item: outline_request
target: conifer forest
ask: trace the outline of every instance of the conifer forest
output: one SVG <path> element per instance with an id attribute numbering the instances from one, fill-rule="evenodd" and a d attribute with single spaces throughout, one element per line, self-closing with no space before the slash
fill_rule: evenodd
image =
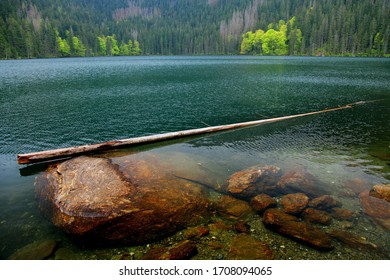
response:
<path id="1" fill-rule="evenodd" d="M 389 56 L 390 26 L 390 0 L 204 0 L 15 0 L 0 0 L 0 59 L 100 56 L 157 55 L 230 55 L 241 54 L 266 55 L 351 56 Z"/>

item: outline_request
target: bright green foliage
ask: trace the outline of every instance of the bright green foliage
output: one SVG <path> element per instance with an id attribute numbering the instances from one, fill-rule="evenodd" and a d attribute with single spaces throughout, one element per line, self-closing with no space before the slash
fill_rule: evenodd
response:
<path id="1" fill-rule="evenodd" d="M 249 54 L 253 53 L 255 38 L 255 33 L 249 31 L 241 37 L 243 37 L 241 44 L 240 50 L 240 54 Z"/>
<path id="2" fill-rule="evenodd" d="M 132 53 L 130 54 L 135 55 L 139 55 L 141 54 L 141 50 L 139 42 L 136 39 L 133 44 Z"/>
<path id="3" fill-rule="evenodd" d="M 138 41 L 134 40 L 136 41 L 129 40 L 128 43 L 122 42 L 121 42 L 119 48 L 118 46 L 118 42 L 115 34 L 111 36 L 106 36 L 98 37 L 99 50 L 98 51 L 99 55 L 106 56 L 106 55 L 111 56 L 119 56 L 117 55 L 123 56 L 140 55 L 142 52 Z"/>
<path id="4" fill-rule="evenodd" d="M 66 37 L 65 39 L 61 38 L 58 31 L 54 31 L 56 32 L 57 52 L 63 57 L 76 56 L 84 57 L 86 53 L 86 48 L 79 38 L 73 35 L 73 32 L 67 31 L 66 32 Z"/>
<path id="5" fill-rule="evenodd" d="M 283 24 L 279 26 L 279 30 L 277 31 L 273 29 L 269 29 L 264 35 L 262 38 L 262 50 L 264 55 L 287 55 L 288 53 L 288 47 L 286 43 L 287 38 L 286 34 L 287 28 L 285 24 Z"/>
<path id="6" fill-rule="evenodd" d="M 106 56 L 107 54 L 106 37 L 104 36 L 100 37 L 99 35 L 98 40 L 98 54 L 101 56 Z"/>
<path id="7" fill-rule="evenodd" d="M 383 46 L 384 42 L 384 40 L 381 34 L 379 32 L 375 35 L 372 51 L 372 55 L 376 56 L 380 56 L 381 52 L 381 46 Z"/>
<path id="8" fill-rule="evenodd" d="M 71 49 L 69 44 L 67 40 L 66 39 L 62 39 L 59 35 L 58 31 L 56 31 L 57 37 L 56 36 L 57 46 L 57 50 L 62 57 L 67 57 L 71 55 Z"/>
<path id="9" fill-rule="evenodd" d="M 133 44 L 132 40 L 129 40 L 127 44 L 128 51 L 129 51 L 128 55 L 131 55 L 133 50 Z"/>
<path id="10" fill-rule="evenodd" d="M 288 25 L 293 26 L 294 20 L 296 19 L 292 18 L 287 24 L 282 20 L 277 24 L 268 24 L 269 29 L 265 32 L 260 29 L 255 32 L 247 32 L 244 36 L 241 45 L 241 54 L 249 54 L 272 55 L 286 55 L 289 53 L 288 38 L 293 37 L 294 41 L 294 48 L 298 47 L 300 43 L 302 38 L 301 31 L 298 29 L 293 29 L 295 35 L 287 34 L 288 30 Z M 272 28 L 278 28 L 276 30 Z"/>
<path id="11" fill-rule="evenodd" d="M 119 55 L 123 56 L 127 56 L 130 55 L 130 52 L 128 44 L 122 42 L 119 49 Z"/>
<path id="12" fill-rule="evenodd" d="M 73 36 L 72 39 L 73 54 L 76 56 L 81 56 L 81 57 L 85 56 L 86 50 L 86 49 L 83 43 L 75 36 Z"/>
<path id="13" fill-rule="evenodd" d="M 115 34 L 111 36 L 107 36 L 106 38 L 107 54 L 110 56 L 118 56 L 120 52 L 118 45 L 117 39 Z"/>

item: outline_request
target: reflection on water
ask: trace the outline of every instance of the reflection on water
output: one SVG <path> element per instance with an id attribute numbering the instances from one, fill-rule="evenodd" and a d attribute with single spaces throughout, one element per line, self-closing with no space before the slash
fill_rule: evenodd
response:
<path id="1" fill-rule="evenodd" d="M 55 240 L 54 252 L 49 252 L 47 258 L 70 259 L 141 259 L 154 248 L 172 248 L 187 238 L 194 241 L 198 252 L 192 259 L 230 259 L 236 248 L 256 240 L 265 244 L 275 259 L 389 259 L 390 236 L 388 226 L 388 217 L 374 218 L 367 215 L 359 195 L 377 184 L 388 184 L 390 179 L 389 149 L 390 139 L 389 109 L 390 105 L 389 64 L 387 60 L 319 59 L 299 58 L 282 60 L 278 58 L 262 60 L 245 58 L 223 59 L 219 58 L 165 59 L 140 59 L 132 61 L 96 59 L 93 70 L 85 60 L 60 60 L 63 69 L 47 61 L 36 64 L 32 62 L 14 62 L 28 65 L 17 76 L 9 74 L 12 69 L 0 64 L 2 79 L 0 101 L 1 123 L 0 130 L 0 258 L 5 259 L 14 254 L 16 250 L 36 241 Z M 34 178 L 43 172 L 47 165 L 37 165 L 22 169 L 16 163 L 16 153 L 87 143 L 204 126 L 203 122 L 213 125 L 300 113 L 342 105 L 356 101 L 376 99 L 381 101 L 356 106 L 351 109 L 200 137 L 110 152 L 102 155 L 120 163 L 133 155 L 137 159 L 154 157 L 169 166 L 170 173 L 208 188 L 209 199 L 221 205 L 220 188 L 232 174 L 259 164 L 278 166 L 284 174 L 292 170 L 303 170 L 313 176 L 323 189 L 342 204 L 342 208 L 353 212 L 353 218 L 339 219 L 333 217 L 330 225 L 315 225 L 328 234 L 336 229 L 346 230 L 357 238 L 352 245 L 340 237 L 332 237 L 334 249 L 327 251 L 318 250 L 290 237 L 283 236 L 264 226 L 261 215 L 250 211 L 241 217 L 235 217 L 216 207 L 210 220 L 196 228 L 182 229 L 169 237 L 153 243 L 136 246 L 122 246 L 110 248 L 84 248 L 41 216 L 34 192 Z M 30 70 L 41 66 L 41 75 L 35 77 Z M 280 206 L 281 193 L 274 196 Z M 196 230 L 207 233 L 197 236 Z M 24 114 L 31 111 L 27 121 Z"/>

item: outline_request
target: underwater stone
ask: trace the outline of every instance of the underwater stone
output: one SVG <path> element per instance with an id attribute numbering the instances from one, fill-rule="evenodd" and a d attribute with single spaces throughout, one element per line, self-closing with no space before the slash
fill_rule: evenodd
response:
<path id="1" fill-rule="evenodd" d="M 256 165 L 247 169 L 237 172 L 230 176 L 226 183 L 222 187 L 222 191 L 223 191 L 229 194 L 248 201 L 255 196 L 259 194 L 263 193 L 271 195 L 277 195 L 276 185 L 281 175 L 281 171 L 279 167 L 275 166 L 260 165 Z"/>
<path id="2" fill-rule="evenodd" d="M 309 201 L 309 197 L 306 195 L 302 193 L 296 193 L 292 194 L 288 194 L 283 196 L 280 200 L 280 204 L 282 205 L 285 212 L 291 214 L 296 215 L 302 212 L 306 206 L 307 206 Z"/>
<path id="3" fill-rule="evenodd" d="M 277 204 L 276 200 L 270 196 L 266 194 L 259 194 L 252 198 L 250 202 L 251 205 L 254 210 L 260 213 L 264 212 L 267 209 L 271 207 L 275 207 Z"/>
<path id="4" fill-rule="evenodd" d="M 345 181 L 345 187 L 352 191 L 355 195 L 357 195 L 366 190 L 370 189 L 369 182 L 361 178 L 356 178 L 349 180 Z"/>
<path id="5" fill-rule="evenodd" d="M 201 186 L 163 174 L 158 165 L 146 162 L 134 162 L 130 161 L 126 164 L 138 164 L 138 168 L 134 168 L 131 174 L 124 175 L 109 159 L 82 156 L 60 163 L 54 164 L 36 180 L 36 191 L 40 209 L 55 225 L 74 237 L 82 239 L 83 243 L 101 244 L 114 243 L 139 244 L 161 239 L 185 227 L 198 224 L 209 217 L 209 202 Z M 159 175 L 154 179 L 147 176 L 151 173 Z"/>
<path id="6" fill-rule="evenodd" d="M 367 191 L 362 192 L 359 196 L 361 204 L 366 215 L 370 216 L 371 217 L 379 224 L 386 229 L 390 231 L 390 203 L 383 199 L 378 198 L 371 196 L 369 190 L 365 190 Z"/>
<path id="7" fill-rule="evenodd" d="M 205 227 L 201 226 L 196 226 L 198 227 L 193 227 L 186 229 L 183 235 L 186 239 L 196 240 L 209 234 L 209 229 Z"/>
<path id="8" fill-rule="evenodd" d="M 324 225 L 328 225 L 330 224 L 332 220 L 330 216 L 327 212 L 320 210 L 319 210 L 312 208 L 307 208 L 302 212 L 302 216 L 305 221 L 309 223 L 316 223 Z"/>
<path id="9" fill-rule="evenodd" d="M 277 187 L 279 194 L 300 193 L 305 193 L 310 199 L 322 195 L 327 193 L 316 185 L 317 183 L 314 176 L 307 172 L 300 170 L 294 170 L 286 172 L 281 178 L 277 184 Z"/>
<path id="10" fill-rule="evenodd" d="M 234 225 L 234 228 L 236 232 L 241 233 L 248 233 L 250 229 L 250 225 L 244 221 L 242 220 L 237 221 Z"/>
<path id="11" fill-rule="evenodd" d="M 315 198 L 314 199 L 310 201 L 308 206 L 314 208 L 321 210 L 328 211 L 328 212 L 331 211 L 332 208 L 342 206 L 341 202 L 338 201 L 331 196 L 327 195 L 322 195 L 322 196 Z"/>
<path id="12" fill-rule="evenodd" d="M 296 217 L 292 215 L 285 213 L 283 210 L 275 208 L 270 208 L 264 212 L 263 218 L 263 222 L 265 226 L 276 232 L 280 234 L 310 245 L 318 249 L 323 250 L 329 250 L 333 248 L 331 239 L 328 234 L 324 232 L 318 228 L 301 221 Z"/>
<path id="13" fill-rule="evenodd" d="M 385 184 L 387 185 L 382 184 L 378 184 L 378 185 L 373 186 L 369 194 L 374 197 L 383 199 L 387 201 L 388 202 L 390 202 L 390 184 Z"/>
<path id="14" fill-rule="evenodd" d="M 254 213 L 248 202 L 244 201 L 228 195 L 223 195 L 219 200 L 217 204 L 217 209 L 219 213 L 220 214 L 229 218 L 233 218 L 234 219 L 239 218 L 243 218 L 249 215 Z"/>
<path id="15" fill-rule="evenodd" d="M 352 247 L 360 247 L 370 249 L 378 249 L 377 245 L 370 242 L 361 237 L 359 237 L 349 232 L 335 229 L 328 234 L 334 238 L 345 244 L 346 244 Z"/>
<path id="16" fill-rule="evenodd" d="M 146 254 L 143 257 L 144 260 L 188 260 L 192 257 L 198 253 L 197 246 L 195 242 L 189 240 L 185 240 L 169 248 L 160 248 L 152 249 Z"/>
<path id="17" fill-rule="evenodd" d="M 351 221 L 353 220 L 355 215 L 354 212 L 351 211 L 347 209 L 336 207 L 334 208 L 332 208 L 331 216 L 336 219 L 339 220 L 346 220 Z"/>
<path id="18" fill-rule="evenodd" d="M 274 254 L 270 247 L 265 243 L 258 240 L 248 235 L 244 234 L 238 234 L 233 240 L 230 246 L 228 255 L 228 259 L 233 260 L 272 260 L 273 258 Z"/>
<path id="19" fill-rule="evenodd" d="M 369 191 L 368 190 L 363 192 L 358 196 L 360 197 L 360 201 L 363 207 L 365 213 L 370 216 L 375 218 L 390 219 L 390 203 L 383 199 L 378 198 L 371 196 Z"/>
<path id="20" fill-rule="evenodd" d="M 58 242 L 54 240 L 44 240 L 42 241 L 37 241 L 27 245 L 25 247 L 21 248 L 9 257 L 10 260 L 43 260 L 52 255 L 54 251 L 58 244 Z"/>

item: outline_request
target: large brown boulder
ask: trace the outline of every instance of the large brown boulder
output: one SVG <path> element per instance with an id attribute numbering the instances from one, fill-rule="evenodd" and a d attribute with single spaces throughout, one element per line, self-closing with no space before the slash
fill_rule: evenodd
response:
<path id="1" fill-rule="evenodd" d="M 318 228 L 301 221 L 296 217 L 288 214 L 281 210 L 276 208 L 270 208 L 264 212 L 263 219 L 263 223 L 269 228 L 283 235 L 302 242 L 321 250 L 329 250 L 333 248 L 331 239 L 329 235 Z"/>
<path id="2" fill-rule="evenodd" d="M 264 193 L 270 195 L 277 195 L 276 185 L 281 175 L 281 171 L 279 167 L 275 166 L 261 165 L 257 165 L 247 169 L 234 173 L 227 181 L 222 187 L 221 191 L 225 192 L 231 195 L 248 201 L 255 196 L 259 194 Z"/>
<path id="3" fill-rule="evenodd" d="M 127 158 L 118 166 L 108 159 L 83 156 L 53 165 L 36 179 L 36 191 L 39 205 L 43 213 L 56 225 L 72 236 L 105 243 L 116 242 L 121 242 L 129 244 L 139 244 L 163 238 L 189 225 L 197 224 L 208 217 L 209 202 L 204 193 L 204 188 L 200 185 L 176 178 L 168 174 L 164 173 L 157 162 L 149 162 L 139 157 Z"/>

